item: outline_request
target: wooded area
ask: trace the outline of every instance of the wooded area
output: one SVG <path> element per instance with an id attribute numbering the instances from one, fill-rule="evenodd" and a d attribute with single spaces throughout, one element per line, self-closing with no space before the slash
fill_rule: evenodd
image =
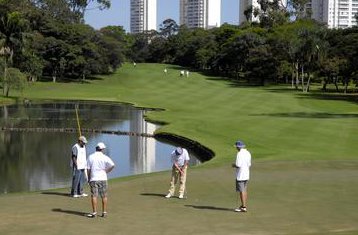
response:
<path id="1" fill-rule="evenodd" d="M 200 28 L 188 29 L 185 25 L 180 26 L 172 19 L 165 20 L 158 31 L 149 31 L 138 34 L 127 34 L 122 26 L 109 26 L 96 30 L 84 23 L 84 15 L 89 2 L 96 2 L 100 8 L 110 8 L 110 0 L 0 0 L 0 79 L 4 97 L 8 96 L 10 89 L 22 89 L 27 83 L 39 80 L 47 81 L 83 81 L 96 75 L 113 73 L 124 61 L 163 63 L 174 64 L 231 79 L 236 82 L 243 82 L 255 85 L 262 85 L 276 83 L 290 83 L 293 88 L 308 92 L 312 82 L 321 83 L 323 92 L 327 90 L 327 84 L 333 84 L 337 92 L 356 92 L 358 81 L 358 27 L 343 29 L 330 29 L 310 19 L 308 15 L 303 13 L 306 0 L 290 0 L 288 8 L 282 9 L 277 1 L 260 0 L 261 10 L 253 12 L 260 17 L 260 23 L 248 21 L 240 26 L 224 24 L 220 27 L 206 30 Z M 246 10 L 248 20 L 252 11 Z"/>

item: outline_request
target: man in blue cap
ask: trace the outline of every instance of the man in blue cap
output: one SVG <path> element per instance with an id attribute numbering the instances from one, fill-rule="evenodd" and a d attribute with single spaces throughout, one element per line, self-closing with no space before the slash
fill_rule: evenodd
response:
<path id="1" fill-rule="evenodd" d="M 247 212 L 247 197 L 248 199 L 247 191 L 247 187 L 249 179 L 250 174 L 251 160 L 251 156 L 250 152 L 246 149 L 246 146 L 243 141 L 240 140 L 235 143 L 235 147 L 237 148 L 238 152 L 236 158 L 236 162 L 231 165 L 235 168 L 236 168 L 236 190 L 238 194 L 237 197 L 237 208 L 234 210 L 237 212 Z M 239 206 L 239 198 L 240 196 L 241 206 Z"/>
<path id="2" fill-rule="evenodd" d="M 165 197 L 170 199 L 173 195 L 174 197 L 175 189 L 175 185 L 179 179 L 180 184 L 179 193 L 179 199 L 183 199 L 185 190 L 186 178 L 187 169 L 189 161 L 190 160 L 188 152 L 185 148 L 179 147 L 178 147 L 171 153 L 172 167 L 172 173 L 170 187 L 169 192 Z"/>

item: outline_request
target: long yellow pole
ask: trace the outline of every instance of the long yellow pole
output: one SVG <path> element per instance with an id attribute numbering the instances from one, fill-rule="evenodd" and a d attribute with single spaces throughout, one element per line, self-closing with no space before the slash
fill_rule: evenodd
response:
<path id="1" fill-rule="evenodd" d="M 78 110 L 78 106 L 76 103 L 75 107 L 76 115 L 78 130 L 79 136 L 82 136 L 81 131 L 80 123 L 79 119 Z"/>

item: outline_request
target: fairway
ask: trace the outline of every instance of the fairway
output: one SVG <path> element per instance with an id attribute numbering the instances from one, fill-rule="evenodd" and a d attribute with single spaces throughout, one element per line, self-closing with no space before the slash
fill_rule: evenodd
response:
<path id="1" fill-rule="evenodd" d="M 170 172 L 164 172 L 116 179 L 110 182 L 109 217 L 92 220 L 82 216 L 90 210 L 89 198 L 74 199 L 64 196 L 68 189 L 60 189 L 41 192 L 5 195 L 0 196 L 0 212 L 0 234 L 84 234 L 88 233 L 111 234 L 358 234 L 358 188 L 358 161 L 356 147 L 358 140 L 358 102 L 331 99 L 319 95 L 290 90 L 288 86 L 244 87 L 228 81 L 191 72 L 189 78 L 179 78 L 180 67 L 157 64 L 137 64 L 136 68 L 126 63 L 116 74 L 86 83 L 34 83 L 24 91 L 24 97 L 31 99 L 52 99 L 95 100 L 131 103 L 140 107 L 158 108 L 163 110 L 147 113 L 147 119 L 165 124 L 156 133 L 170 133 L 194 140 L 215 152 L 213 160 L 188 170 L 188 199 L 164 199 L 169 183 Z M 234 172 L 230 166 L 236 155 L 234 144 L 237 139 L 243 139 L 254 157 L 249 192 L 248 214 L 235 213 Z M 164 68 L 168 68 L 168 74 L 163 73 Z"/>

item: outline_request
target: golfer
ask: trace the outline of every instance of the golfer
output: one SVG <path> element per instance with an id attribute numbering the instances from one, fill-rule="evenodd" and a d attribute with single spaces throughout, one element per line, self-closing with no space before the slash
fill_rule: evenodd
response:
<path id="1" fill-rule="evenodd" d="M 175 186 L 179 179 L 180 184 L 179 193 L 179 199 L 183 199 L 184 197 L 185 188 L 187 172 L 187 169 L 189 161 L 190 160 L 188 152 L 185 148 L 179 147 L 178 147 L 171 153 L 172 169 L 171 180 L 170 185 L 169 192 L 165 197 L 170 199 L 173 195 L 174 197 L 175 190 Z"/>
<path id="2" fill-rule="evenodd" d="M 87 139 L 83 136 L 80 136 L 77 143 L 72 147 L 72 155 L 71 159 L 72 171 L 72 175 L 73 175 L 72 179 L 71 196 L 77 198 L 83 196 L 81 197 L 89 196 L 83 192 L 83 186 L 85 181 L 87 181 L 86 170 L 87 161 L 86 148 Z"/>
<path id="3" fill-rule="evenodd" d="M 102 199 L 102 217 L 107 217 L 107 189 L 108 185 L 107 180 L 107 173 L 111 172 L 115 166 L 114 162 L 107 156 L 103 153 L 106 147 L 104 143 L 101 142 L 96 145 L 96 152 L 90 155 L 88 159 L 87 166 L 87 170 L 89 179 L 89 183 L 91 188 L 91 197 L 92 211 L 94 211 L 86 216 L 93 218 L 97 216 L 97 198 L 99 194 Z"/>
<path id="4" fill-rule="evenodd" d="M 248 197 L 247 193 L 247 189 L 249 178 L 251 163 L 251 156 L 250 152 L 246 149 L 246 145 L 241 141 L 240 140 L 235 143 L 235 145 L 238 151 L 236 158 L 236 162 L 231 165 L 235 168 L 236 168 L 236 192 L 238 193 L 237 198 L 237 208 L 234 210 L 237 212 L 247 212 L 247 201 Z M 241 206 L 239 206 L 239 198 L 240 196 Z"/>

